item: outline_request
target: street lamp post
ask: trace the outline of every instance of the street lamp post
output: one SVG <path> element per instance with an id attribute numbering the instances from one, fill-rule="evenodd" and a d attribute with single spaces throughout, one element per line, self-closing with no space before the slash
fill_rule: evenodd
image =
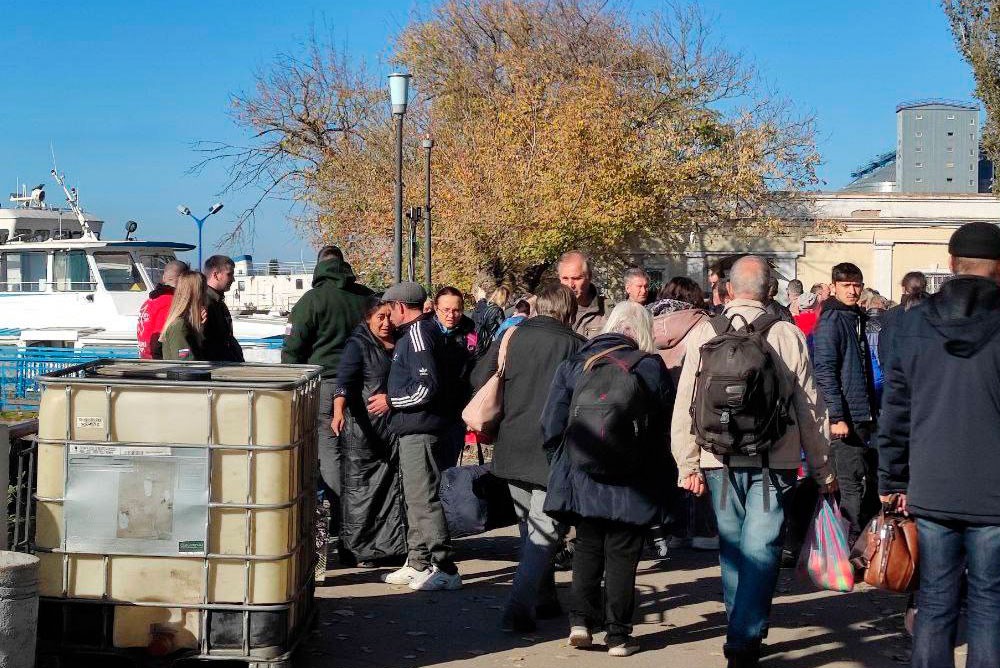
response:
<path id="1" fill-rule="evenodd" d="M 389 75 L 390 98 L 395 125 L 396 135 L 396 169 L 395 202 L 394 249 L 394 279 L 396 283 L 402 281 L 402 236 L 403 214 L 403 188 L 402 171 L 403 149 L 403 120 L 407 106 L 410 74 L 397 72 Z"/>
<path id="2" fill-rule="evenodd" d="M 219 202 L 210 207 L 208 214 L 201 218 L 196 217 L 187 206 L 181 205 L 176 208 L 181 215 L 189 216 L 196 222 L 198 230 L 198 271 L 202 271 L 202 238 L 203 226 L 208 217 L 222 210 L 223 204 Z"/>
<path id="3" fill-rule="evenodd" d="M 427 135 L 422 142 L 422 146 L 425 150 L 425 194 L 424 217 L 425 249 L 425 280 L 426 288 L 429 293 L 432 289 L 432 284 L 431 211 L 431 152 L 434 145 L 434 142 L 430 135 Z"/>

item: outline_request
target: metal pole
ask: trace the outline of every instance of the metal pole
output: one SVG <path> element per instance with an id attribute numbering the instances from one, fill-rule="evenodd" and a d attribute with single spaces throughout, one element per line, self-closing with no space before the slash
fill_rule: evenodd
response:
<path id="1" fill-rule="evenodd" d="M 396 169 L 394 247 L 394 282 L 399 283 L 402 279 L 402 237 L 403 215 L 403 184 L 402 180 L 403 140 L 403 114 L 394 114 L 396 125 Z"/>
<path id="2" fill-rule="evenodd" d="M 198 260 L 197 271 L 202 271 L 203 267 L 202 263 L 203 259 L 203 250 L 202 252 L 203 245 L 202 241 L 203 237 L 203 229 L 204 219 L 195 218 L 198 226 Z"/>
<path id="3" fill-rule="evenodd" d="M 426 288 L 428 292 L 432 292 L 432 250 L 431 201 L 431 153 L 434 142 L 429 135 L 423 140 L 423 146 L 426 150 L 425 171 L 425 195 L 424 218 L 425 250 L 425 278 Z"/>

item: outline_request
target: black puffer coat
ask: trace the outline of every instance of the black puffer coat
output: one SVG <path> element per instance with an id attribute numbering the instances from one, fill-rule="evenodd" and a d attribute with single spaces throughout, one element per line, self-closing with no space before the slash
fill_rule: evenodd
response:
<path id="1" fill-rule="evenodd" d="M 613 484 L 599 481 L 575 467 L 561 442 L 569 420 L 569 410 L 574 390 L 587 359 L 614 346 L 627 345 L 635 349 L 635 343 L 628 337 L 614 333 L 601 335 L 591 340 L 572 358 L 562 363 L 556 373 L 541 420 L 547 449 L 554 452 L 545 506 L 545 512 L 560 520 L 573 524 L 581 517 L 612 520 L 639 526 L 647 526 L 660 521 L 671 506 L 676 488 L 677 468 L 670 451 L 670 420 L 674 399 L 674 387 L 663 361 L 658 355 L 647 355 L 634 369 L 648 391 L 652 403 L 648 433 L 652 443 L 636 445 L 644 449 L 647 459 L 639 474 L 625 484 Z"/>
<path id="2" fill-rule="evenodd" d="M 346 343 L 337 372 L 336 396 L 346 398 L 345 423 L 339 441 L 343 459 L 343 477 L 341 538 L 344 546 L 361 562 L 406 555 L 406 524 L 398 455 L 398 438 L 390 432 L 387 416 L 373 416 L 367 412 L 367 401 L 371 395 L 384 392 L 391 362 L 391 354 L 371 332 L 366 323 L 358 325 Z"/>
<path id="3" fill-rule="evenodd" d="M 831 423 L 845 421 L 856 425 L 874 420 L 877 415 L 873 372 L 866 330 L 867 317 L 859 308 L 847 306 L 832 297 L 823 304 L 823 309 L 814 333 L 814 354 L 813 359 L 816 383 L 827 407 Z"/>

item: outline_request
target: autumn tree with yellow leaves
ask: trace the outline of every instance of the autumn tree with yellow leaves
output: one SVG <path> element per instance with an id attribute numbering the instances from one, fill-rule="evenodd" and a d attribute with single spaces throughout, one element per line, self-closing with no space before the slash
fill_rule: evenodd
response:
<path id="1" fill-rule="evenodd" d="M 426 16 L 413 19 L 400 33 L 393 56 L 394 64 L 411 71 L 416 92 L 406 115 L 404 169 L 408 205 L 423 202 L 421 138 L 428 133 L 436 140 L 433 156 L 434 282 L 466 286 L 477 270 L 488 269 L 499 279 L 531 290 L 557 257 L 568 248 L 583 248 L 606 265 L 624 261 L 647 239 L 669 242 L 695 231 L 719 230 L 732 235 L 758 236 L 779 231 L 782 208 L 791 202 L 791 193 L 816 182 L 813 119 L 790 116 L 787 105 L 768 90 L 742 58 L 718 46 L 697 6 L 686 6 L 634 22 L 623 7 L 590 0 L 445 0 Z M 301 231 L 318 242 L 341 243 L 360 276 L 378 285 L 390 274 L 393 217 L 394 139 L 384 80 L 314 39 L 303 58 L 284 56 L 259 77 L 255 92 L 234 98 L 234 117 L 253 134 L 247 146 L 206 145 L 207 159 L 226 159 L 232 168 L 233 186 L 262 185 L 262 196 L 281 192 L 306 205 Z"/>

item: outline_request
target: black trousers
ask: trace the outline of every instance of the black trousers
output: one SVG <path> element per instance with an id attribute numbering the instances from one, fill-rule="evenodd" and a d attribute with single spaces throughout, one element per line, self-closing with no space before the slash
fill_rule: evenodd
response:
<path id="1" fill-rule="evenodd" d="M 609 520 L 581 518 L 576 525 L 570 617 L 571 626 L 583 626 L 592 630 L 606 626 L 608 646 L 618 644 L 631 634 L 635 602 L 635 588 L 636 572 L 643 549 L 646 528 Z M 602 576 L 605 583 L 606 593 L 602 595 Z"/>
<path id="2" fill-rule="evenodd" d="M 867 442 L 871 434 L 870 430 L 859 429 L 860 435 L 852 426 L 852 430 L 846 439 L 836 439 L 831 441 L 831 453 L 839 487 L 840 506 L 844 516 L 850 523 L 850 540 L 852 544 L 879 508 L 877 475 L 878 471 L 878 457 L 876 448 L 868 447 Z"/>

